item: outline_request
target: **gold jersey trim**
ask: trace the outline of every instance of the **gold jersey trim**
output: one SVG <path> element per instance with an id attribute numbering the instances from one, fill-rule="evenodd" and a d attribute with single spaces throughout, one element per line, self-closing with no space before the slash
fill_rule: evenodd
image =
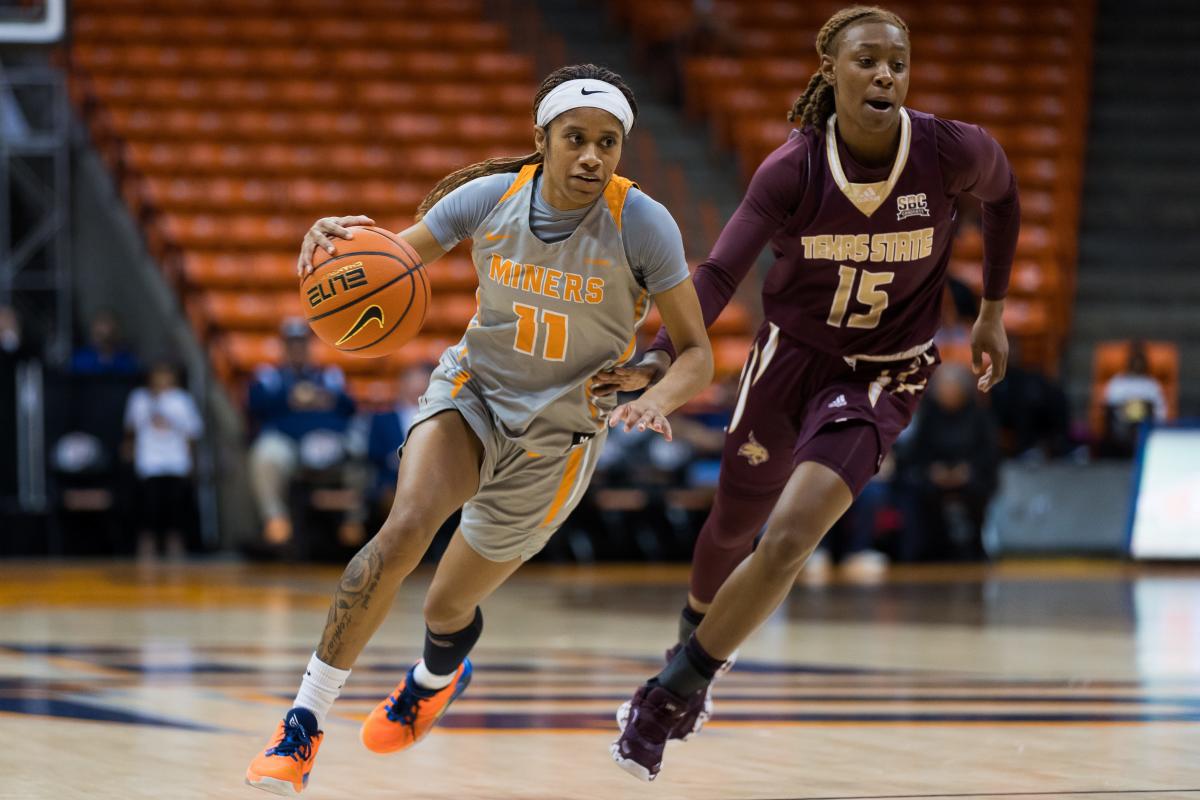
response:
<path id="1" fill-rule="evenodd" d="M 878 209 L 890 194 L 904 169 L 909 153 L 911 137 L 911 120 L 902 106 L 899 110 L 900 116 L 900 139 L 898 151 L 890 174 L 886 181 L 873 183 L 850 183 L 842 167 L 837 149 L 836 130 L 836 114 L 831 115 L 826 125 L 826 153 L 831 173 L 839 188 L 857 209 L 869 218 Z"/>

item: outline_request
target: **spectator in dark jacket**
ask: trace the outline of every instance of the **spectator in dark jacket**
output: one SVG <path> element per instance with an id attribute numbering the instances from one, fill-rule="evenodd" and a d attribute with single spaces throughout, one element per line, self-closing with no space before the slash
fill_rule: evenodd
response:
<path id="1" fill-rule="evenodd" d="M 282 365 L 259 367 L 249 390 L 249 414 L 257 435 L 250 449 L 251 482 L 264 523 L 264 541 L 270 545 L 283 545 L 292 538 L 292 524 L 287 511 L 287 488 L 300 464 L 302 442 L 315 459 L 338 461 L 344 456 L 344 438 L 355 410 L 354 401 L 347 395 L 343 374 L 335 367 L 322 368 L 311 363 L 309 349 L 309 328 L 302 319 L 288 319 L 282 329 L 285 346 L 285 360 Z"/>
<path id="2" fill-rule="evenodd" d="M 1070 448 L 1070 424 L 1067 398 L 1062 388 L 1053 380 L 1038 370 L 1023 368 L 1019 363 L 1018 343 L 1015 339 L 1010 346 L 1010 358 L 1005 380 L 993 388 L 989 394 L 991 409 L 999 429 L 1003 454 L 1009 457 L 1041 459 L 1064 456 Z"/>
<path id="3" fill-rule="evenodd" d="M 911 438 L 905 447 L 905 479 L 915 498 L 915 519 L 908 519 L 900 550 L 901 559 L 924 556 L 976 559 L 985 557 L 980 535 L 986 507 L 996 488 L 998 463 L 1000 458 L 997 433 L 991 415 L 978 403 L 971 371 L 957 364 L 947 364 L 936 372 L 917 416 Z"/>
<path id="4" fill-rule="evenodd" d="M 119 322 L 114 312 L 105 308 L 96 313 L 91 322 L 89 343 L 76 349 L 71 358 L 71 373 L 78 375 L 135 375 L 141 370 L 138 361 L 122 342 Z"/>

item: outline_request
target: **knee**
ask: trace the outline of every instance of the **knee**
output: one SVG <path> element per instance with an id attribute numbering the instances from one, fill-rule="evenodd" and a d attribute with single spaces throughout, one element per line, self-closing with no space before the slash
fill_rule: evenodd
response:
<path id="1" fill-rule="evenodd" d="M 774 504 L 775 496 L 760 499 L 752 496 L 739 497 L 735 500 L 718 496 L 710 514 L 701 531 L 701 537 L 718 549 L 735 550 L 748 550 L 761 530 Z"/>
<path id="2" fill-rule="evenodd" d="M 435 632 L 444 633 L 456 632 L 468 626 L 475 617 L 477 607 L 473 599 L 468 599 L 439 592 L 434 588 L 427 593 L 424 603 L 423 612 L 426 625 Z"/>
<path id="3" fill-rule="evenodd" d="M 293 461 L 292 443 L 280 434 L 272 432 L 267 432 L 259 436 L 251 446 L 249 456 L 252 466 L 257 468 L 268 466 L 283 469 L 289 468 Z"/>
<path id="4" fill-rule="evenodd" d="M 428 522 L 418 515 L 410 513 L 396 513 L 394 510 L 381 527 L 373 540 L 373 546 L 383 562 L 385 569 L 403 569 L 406 574 L 419 563 L 427 548 L 432 535 L 436 532 L 436 526 L 431 530 Z"/>
<path id="5" fill-rule="evenodd" d="M 825 532 L 817 527 L 812 520 L 801 514 L 771 520 L 759 546 L 764 562 L 768 569 L 779 574 L 797 574 L 819 543 Z"/>

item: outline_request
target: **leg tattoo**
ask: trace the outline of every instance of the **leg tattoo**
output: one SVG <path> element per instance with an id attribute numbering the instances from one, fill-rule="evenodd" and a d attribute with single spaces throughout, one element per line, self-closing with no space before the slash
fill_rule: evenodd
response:
<path id="1" fill-rule="evenodd" d="M 330 606 L 324 631 L 317 652 L 318 658 L 327 664 L 336 664 L 344 648 L 343 638 L 348 630 L 354 623 L 360 611 L 367 611 L 383 574 L 383 559 L 376 550 L 374 539 L 360 550 L 345 569 Z"/>

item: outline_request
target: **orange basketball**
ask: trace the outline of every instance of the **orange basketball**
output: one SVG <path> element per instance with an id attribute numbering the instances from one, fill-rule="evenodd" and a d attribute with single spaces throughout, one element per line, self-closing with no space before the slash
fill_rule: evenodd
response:
<path id="1" fill-rule="evenodd" d="M 430 284 L 418 252 L 396 235 L 379 227 L 355 226 L 353 240 L 335 239 L 336 255 L 319 248 L 313 258 L 314 271 L 301 282 L 300 292 L 308 323 L 321 340 L 343 352 L 360 357 L 374 357 L 393 353 L 417 335 L 423 325 L 430 300 Z"/>

